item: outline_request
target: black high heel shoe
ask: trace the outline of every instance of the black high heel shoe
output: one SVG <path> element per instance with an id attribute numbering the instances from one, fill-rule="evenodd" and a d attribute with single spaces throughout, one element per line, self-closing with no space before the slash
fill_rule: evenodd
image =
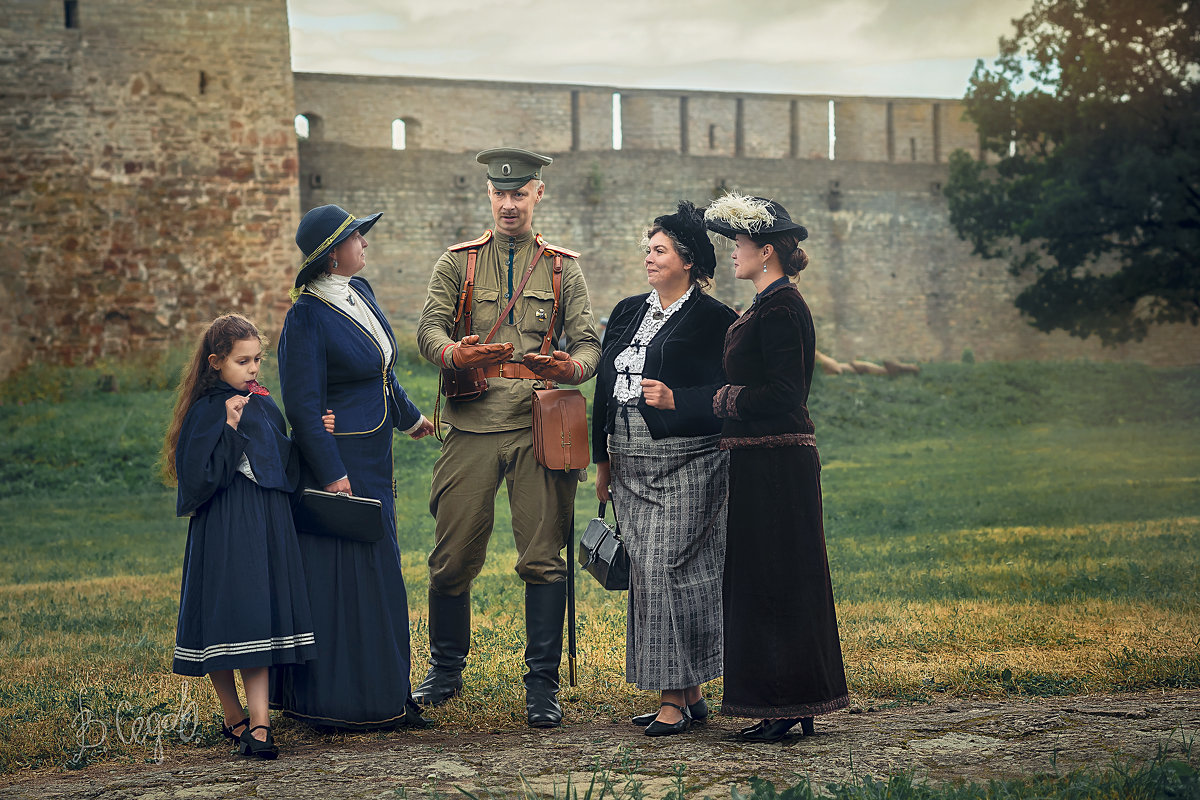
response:
<path id="1" fill-rule="evenodd" d="M 710 713 L 704 697 L 701 697 L 696 703 L 688 705 L 688 709 L 691 715 L 693 722 L 701 722 L 706 720 Z M 646 727 L 657 718 L 657 712 L 648 712 L 650 713 L 635 716 L 630 721 L 635 725 L 641 727 Z"/>
<path id="2" fill-rule="evenodd" d="M 239 753 L 244 756 L 254 757 L 269 760 L 275 759 L 278 754 L 278 748 L 274 745 L 272 732 L 270 726 L 255 726 L 244 731 L 239 738 Z M 261 729 L 266 731 L 266 741 L 261 741 L 253 736 L 252 732 Z"/>
<path id="3" fill-rule="evenodd" d="M 670 706 L 678 709 L 682 715 L 680 722 L 669 724 L 656 720 L 649 723 L 645 730 L 645 734 L 652 737 L 678 734 L 687 731 L 693 720 L 687 707 L 664 701 L 659 706 Z"/>
<path id="4" fill-rule="evenodd" d="M 808 723 L 806 729 L 811 728 L 812 724 L 812 718 L 786 718 L 775 720 L 764 720 L 753 726 L 739 730 L 739 736 L 743 741 L 762 742 L 773 742 L 781 740 L 791 728 L 807 719 Z"/>
<path id="5" fill-rule="evenodd" d="M 221 729 L 222 735 L 226 738 L 237 742 L 240 738 L 240 734 L 234 733 L 234 729 L 245 726 L 249 727 L 250 719 L 251 718 L 247 717 L 231 726 L 225 726 L 222 722 Z"/>

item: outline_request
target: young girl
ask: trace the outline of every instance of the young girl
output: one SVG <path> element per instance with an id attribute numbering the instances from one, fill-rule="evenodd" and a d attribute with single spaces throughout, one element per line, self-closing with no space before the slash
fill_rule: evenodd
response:
<path id="1" fill-rule="evenodd" d="M 300 553 L 293 525 L 289 494 L 296 486 L 297 468 L 284 418 L 270 396 L 257 382 L 265 342 L 251 321 L 236 313 L 218 317 L 205 332 L 183 377 L 163 452 L 165 478 L 178 482 L 177 515 L 191 517 L 185 555 L 173 672 L 183 675 L 210 677 L 223 709 L 225 737 L 238 740 L 240 754 L 269 759 L 277 757 L 268 712 L 269 666 L 307 662 L 317 655 Z M 245 714 L 235 686 L 233 668 L 241 670 L 249 716 Z M 332 431 L 332 414 L 322 418 Z"/>

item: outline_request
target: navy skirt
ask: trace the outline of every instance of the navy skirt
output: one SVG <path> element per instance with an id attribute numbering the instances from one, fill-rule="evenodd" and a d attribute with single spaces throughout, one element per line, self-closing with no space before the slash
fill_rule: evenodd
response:
<path id="1" fill-rule="evenodd" d="M 302 558 L 293 524 L 289 496 L 283 491 L 263 489 L 240 473 L 190 520 L 185 555 L 173 672 L 189 676 L 202 676 L 217 670 L 264 667 L 301 663 L 317 656 L 309 600 L 305 591 Z"/>
<path id="2" fill-rule="evenodd" d="M 338 437 L 339 452 L 355 495 L 381 500 L 388 533 L 378 542 L 369 544 L 350 540 L 301 533 L 298 537 L 308 584 L 318 650 L 315 661 L 275 671 L 272 676 L 272 705 L 291 717 L 316 725 L 353 729 L 389 728 L 404 724 L 406 713 L 420 714 L 411 698 L 408 602 L 395 533 L 395 508 L 393 492 L 392 429 L 390 423 L 368 437 Z"/>

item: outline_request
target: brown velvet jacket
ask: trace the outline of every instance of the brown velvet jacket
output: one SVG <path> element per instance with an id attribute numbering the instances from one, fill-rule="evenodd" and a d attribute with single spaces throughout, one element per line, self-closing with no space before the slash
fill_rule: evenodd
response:
<path id="1" fill-rule="evenodd" d="M 718 390 L 713 401 L 714 414 L 723 420 L 721 449 L 814 445 L 814 428 L 806 406 L 814 368 L 815 334 L 811 313 L 796 287 L 788 282 L 777 282 L 760 294 L 751 308 L 729 327 L 725 338 L 724 369 L 729 383 Z"/>

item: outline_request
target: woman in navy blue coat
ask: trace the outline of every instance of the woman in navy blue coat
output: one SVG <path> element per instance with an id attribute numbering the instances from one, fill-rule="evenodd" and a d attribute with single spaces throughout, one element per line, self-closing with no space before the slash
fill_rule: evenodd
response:
<path id="1" fill-rule="evenodd" d="M 292 717 L 323 726 L 363 729 L 427 724 L 411 698 L 408 604 L 395 528 L 392 440 L 394 427 L 419 440 L 434 428 L 409 399 L 393 373 L 396 351 L 395 337 L 367 282 L 356 274 L 365 266 L 366 234 L 381 214 L 358 219 L 337 206 L 327 205 L 308 211 L 297 230 L 296 241 L 305 256 L 280 341 L 279 359 L 283 400 L 301 458 L 302 485 L 381 500 L 388 535 L 374 543 L 299 533 L 319 653 L 313 662 L 279 671 L 272 693 L 273 702 Z M 319 419 L 329 409 L 337 416 L 334 432 L 326 432 Z M 316 410 L 316 426 L 307 418 Z"/>

